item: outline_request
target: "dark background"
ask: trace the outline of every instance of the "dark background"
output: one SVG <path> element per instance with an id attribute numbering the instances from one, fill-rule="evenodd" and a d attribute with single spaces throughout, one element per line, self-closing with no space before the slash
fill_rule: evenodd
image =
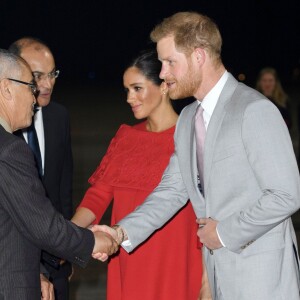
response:
<path id="1" fill-rule="evenodd" d="M 299 66 L 300 54 L 300 0 L 277 1 L 263 0 L 207 0 L 189 1 L 141 0 L 137 1 L 67 0 L 32 0 L 28 1 L 14 0 L 1 0 L 0 15 L 0 48 L 7 48 L 11 42 L 25 35 L 36 36 L 48 43 L 54 54 L 57 66 L 62 72 L 59 80 L 72 82 L 76 81 L 96 83 L 115 83 L 122 84 L 122 72 L 124 67 L 132 57 L 141 49 L 150 46 L 149 34 L 152 28 L 164 18 L 178 11 L 194 10 L 206 14 L 215 20 L 219 26 L 223 37 L 223 58 L 226 68 L 236 76 L 241 72 L 246 74 L 246 83 L 252 85 L 259 69 L 266 66 L 273 66 L 279 71 L 282 81 L 291 82 L 294 69 Z"/>
<path id="2" fill-rule="evenodd" d="M 90 0 L 0 0 L 0 48 L 6 48 L 14 41 L 25 35 L 38 37 L 47 43 L 55 56 L 57 68 L 61 70 L 61 74 L 56 83 L 53 99 L 65 105 L 70 113 L 71 121 L 72 148 L 74 159 L 74 172 L 73 199 L 75 208 L 81 200 L 88 185 L 88 179 L 105 153 L 110 141 L 122 123 L 132 124 L 136 122 L 129 107 L 126 103 L 126 97 L 122 85 L 122 77 L 123 69 L 134 55 L 142 49 L 150 45 L 149 34 L 153 27 L 163 19 L 178 11 L 194 10 L 208 15 L 216 21 L 223 37 L 223 60 L 228 70 L 235 76 L 241 73 L 246 73 L 246 83 L 253 86 L 256 75 L 262 67 L 271 66 L 277 69 L 291 99 L 291 109 L 294 121 L 291 134 L 296 153 L 298 154 L 299 137 L 298 126 L 298 103 L 300 99 L 300 80 L 293 80 L 293 70 L 300 65 L 300 0 L 288 0 L 277 3 L 273 0 L 185 0 L 181 1 L 161 0 L 116 1 Z M 85 270 L 77 268 L 71 282 L 71 300 L 105 299 L 106 265 L 93 260 Z M 299 236 L 300 222 L 300 213 L 296 213 L 294 218 L 295 226 Z M 110 223 L 110 208 L 100 222 L 106 224 Z"/>

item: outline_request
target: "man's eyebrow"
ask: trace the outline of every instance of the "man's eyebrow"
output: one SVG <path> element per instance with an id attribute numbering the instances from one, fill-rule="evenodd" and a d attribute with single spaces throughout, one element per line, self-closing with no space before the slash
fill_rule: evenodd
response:
<path id="1" fill-rule="evenodd" d="M 39 74 L 46 74 L 46 73 L 39 71 L 32 71 L 32 73 Z M 48 73 L 51 73 L 55 71 L 56 69 L 56 67 L 55 67 Z"/>

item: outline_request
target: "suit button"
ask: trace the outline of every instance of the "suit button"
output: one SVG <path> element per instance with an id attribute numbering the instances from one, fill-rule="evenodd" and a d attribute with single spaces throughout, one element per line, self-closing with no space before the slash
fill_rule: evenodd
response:
<path id="1" fill-rule="evenodd" d="M 213 254 L 213 250 L 210 249 L 209 252 L 212 256 Z"/>

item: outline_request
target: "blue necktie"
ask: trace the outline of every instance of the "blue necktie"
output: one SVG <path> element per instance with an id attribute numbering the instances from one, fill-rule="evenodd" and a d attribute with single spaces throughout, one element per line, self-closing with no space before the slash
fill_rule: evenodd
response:
<path id="1" fill-rule="evenodd" d="M 32 124 L 27 128 L 27 132 L 28 144 L 32 150 L 33 151 L 36 163 L 40 177 L 42 178 L 43 174 L 42 167 L 42 162 L 40 149 L 37 135 L 34 124 L 34 120 L 32 120 Z"/>

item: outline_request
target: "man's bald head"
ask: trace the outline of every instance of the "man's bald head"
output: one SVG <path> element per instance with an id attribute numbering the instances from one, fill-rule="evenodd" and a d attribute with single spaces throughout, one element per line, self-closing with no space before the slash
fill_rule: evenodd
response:
<path id="1" fill-rule="evenodd" d="M 57 76 L 59 75 L 59 70 L 57 74 L 56 70 L 54 58 L 52 53 L 48 46 L 44 42 L 39 39 L 31 37 L 24 37 L 19 39 L 10 45 L 9 50 L 13 53 L 20 56 L 27 61 L 30 67 L 36 82 L 39 90 L 39 94 L 37 98 L 37 102 L 39 106 L 43 107 L 49 104 Z"/>
<path id="2" fill-rule="evenodd" d="M 29 47 L 36 51 L 40 51 L 46 48 L 50 53 L 51 51 L 47 45 L 46 43 L 39 39 L 34 37 L 24 37 L 17 40 L 10 45 L 8 49 L 10 52 L 15 54 L 21 56 L 21 53 L 24 48 L 28 48 Z"/>

